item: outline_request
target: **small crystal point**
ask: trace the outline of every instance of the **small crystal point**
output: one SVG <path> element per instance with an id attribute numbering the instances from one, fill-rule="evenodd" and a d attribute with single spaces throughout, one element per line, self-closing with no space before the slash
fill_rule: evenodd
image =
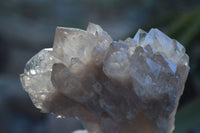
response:
<path id="1" fill-rule="evenodd" d="M 144 39 L 147 33 L 145 31 L 141 29 L 139 29 L 133 39 L 138 43 L 141 43 Z"/>
<path id="2" fill-rule="evenodd" d="M 156 133 L 172 133 L 174 126 L 174 119 L 179 100 L 182 94 L 190 67 L 188 66 L 189 58 L 185 51 L 184 47 L 177 41 L 169 37 L 157 29 L 151 29 L 148 33 L 139 29 L 134 38 L 128 38 L 125 40 L 113 41 L 111 37 L 98 25 L 91 23 L 90 22 L 86 31 L 78 29 L 59 27 L 56 30 L 53 49 L 44 49 L 37 54 L 28 61 L 25 68 L 24 73 L 20 75 L 21 81 L 24 88 L 29 94 L 35 106 L 45 112 L 53 113 L 57 116 L 68 117 L 72 117 L 82 121 L 87 130 L 81 131 L 75 131 L 74 133 Z"/>

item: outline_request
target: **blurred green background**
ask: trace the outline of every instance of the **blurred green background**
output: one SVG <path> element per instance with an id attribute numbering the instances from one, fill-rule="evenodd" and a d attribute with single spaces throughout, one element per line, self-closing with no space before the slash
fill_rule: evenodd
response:
<path id="1" fill-rule="evenodd" d="M 190 66 L 191 68 L 183 96 L 181 98 L 180 103 L 176 117 L 176 127 L 174 133 L 200 133 L 200 0 L 169 0 L 165 1 L 157 0 L 55 0 L 1 0 L 0 3 L 0 86 L 0 133 L 69 133 L 76 129 L 84 129 L 79 121 L 72 119 L 57 119 L 53 116 L 48 114 L 43 114 L 34 107 L 28 96 L 23 90 L 19 80 L 19 74 L 23 72 L 24 65 L 29 59 L 41 49 L 47 47 L 52 47 L 53 40 L 56 26 L 73 27 L 85 29 L 89 21 L 101 25 L 115 40 L 124 39 L 129 36 L 133 37 L 137 30 L 141 28 L 147 31 L 153 27 L 158 28 L 171 37 L 176 39 L 184 45 L 190 58 Z"/>

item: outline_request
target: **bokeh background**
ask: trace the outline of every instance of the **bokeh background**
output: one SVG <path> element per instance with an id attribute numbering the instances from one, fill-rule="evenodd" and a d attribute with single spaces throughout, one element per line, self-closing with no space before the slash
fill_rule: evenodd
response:
<path id="1" fill-rule="evenodd" d="M 183 96 L 181 97 L 180 104 L 176 118 L 176 128 L 174 133 L 200 133 L 200 0 L 167 0 L 163 1 L 159 0 L 54 0 L 0 0 L 0 133 L 69 133 L 76 129 L 84 129 L 79 121 L 72 119 L 58 119 L 51 115 L 42 113 L 34 107 L 30 99 L 21 86 L 18 74 L 22 73 L 26 62 L 36 53 L 43 48 L 52 46 L 56 26 L 73 27 L 85 29 L 89 21 L 101 25 L 115 40 L 124 39 L 129 36 L 133 37 L 139 27 L 147 31 L 153 27 L 157 27 L 169 36 L 178 40 L 185 46 L 190 58 L 190 64 L 191 68 Z"/>

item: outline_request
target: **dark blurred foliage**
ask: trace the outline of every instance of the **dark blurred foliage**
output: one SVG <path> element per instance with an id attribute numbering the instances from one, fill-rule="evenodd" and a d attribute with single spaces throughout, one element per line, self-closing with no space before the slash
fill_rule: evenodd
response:
<path id="1" fill-rule="evenodd" d="M 176 124 L 175 133 L 200 133 L 200 0 L 169 0 L 165 1 L 157 0 L 55 0 L 0 0 L 0 59 L 1 63 L 0 68 L 0 133 L 68 133 L 75 129 L 82 129 L 83 127 L 77 120 L 71 119 L 56 119 L 54 116 L 42 113 L 34 107 L 28 95 L 23 90 L 19 80 L 19 74 L 23 72 L 24 65 L 29 59 L 41 49 L 47 47 L 52 47 L 53 38 L 56 26 L 60 26 L 81 28 L 85 29 L 88 22 L 93 22 L 102 26 L 115 40 L 124 39 L 129 36 L 133 37 L 139 27 L 147 31 L 153 27 L 159 28 L 169 36 L 178 40 L 185 46 L 187 52 L 190 57 L 190 66 L 191 68 L 183 96 L 181 98 L 180 103 L 176 117 Z"/>

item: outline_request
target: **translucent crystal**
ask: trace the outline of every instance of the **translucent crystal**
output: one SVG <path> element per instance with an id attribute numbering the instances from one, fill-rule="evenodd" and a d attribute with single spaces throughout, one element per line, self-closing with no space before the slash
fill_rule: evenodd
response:
<path id="1" fill-rule="evenodd" d="M 51 95 L 55 90 L 52 84 L 51 79 L 51 73 L 53 64 L 59 62 L 59 60 L 53 56 L 52 52 L 52 48 L 48 48 L 50 49 L 44 49 L 30 59 L 27 63 L 23 74 L 20 75 L 20 77 L 22 84 L 24 88 L 29 94 L 33 102 L 37 108 L 42 109 L 42 111 L 47 111 L 44 104 L 45 100 L 47 100 L 49 95 Z"/>
<path id="2" fill-rule="evenodd" d="M 54 42 L 53 49 L 45 49 L 40 52 L 30 59 L 26 65 L 24 72 L 21 76 L 22 85 L 29 94 L 35 106 L 43 111 L 53 113 L 58 116 L 67 117 L 73 117 L 82 121 L 87 130 L 79 131 L 73 133 L 134 133 L 171 133 L 174 128 L 174 119 L 179 100 L 184 88 L 184 86 L 189 70 L 188 64 L 189 60 L 184 48 L 180 43 L 175 40 L 170 38 L 166 35 L 157 29 L 151 29 L 148 33 L 139 29 L 134 38 L 128 38 L 125 40 L 113 41 L 111 37 L 98 25 L 91 23 L 90 22 L 86 31 L 78 29 L 57 27 Z"/>

